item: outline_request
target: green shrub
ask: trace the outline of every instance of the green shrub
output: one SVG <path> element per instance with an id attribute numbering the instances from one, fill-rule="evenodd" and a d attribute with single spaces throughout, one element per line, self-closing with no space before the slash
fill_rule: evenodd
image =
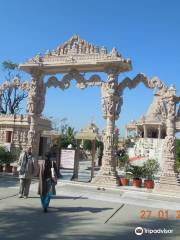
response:
<path id="1" fill-rule="evenodd" d="M 125 153 L 124 155 L 120 156 L 118 156 L 119 166 L 120 167 L 126 167 L 128 165 L 129 161 L 129 156 Z"/>
<path id="2" fill-rule="evenodd" d="M 14 155 L 13 153 L 8 151 L 5 147 L 1 146 L 0 147 L 0 164 L 9 164 L 15 161 L 16 160 Z"/>
<path id="3" fill-rule="evenodd" d="M 11 152 L 11 153 L 13 157 L 14 161 L 18 161 L 19 159 L 19 157 L 21 153 L 22 149 L 17 147 L 15 148 L 13 148 Z"/>
<path id="4" fill-rule="evenodd" d="M 131 174 L 132 178 L 137 179 L 141 178 L 142 176 L 143 178 L 143 172 L 144 170 L 142 166 L 130 165 L 129 166 L 127 169 L 127 173 Z"/>
<path id="5" fill-rule="evenodd" d="M 145 163 L 144 161 L 143 168 L 144 177 L 148 179 L 153 179 L 155 174 L 157 174 L 160 168 L 160 166 L 158 162 L 156 162 L 158 161 L 154 159 L 151 159 L 147 160 Z"/>
<path id="6" fill-rule="evenodd" d="M 1 146 L 0 147 L 0 164 L 3 164 L 4 159 L 6 154 L 6 150 L 5 147 Z"/>
<path id="7" fill-rule="evenodd" d="M 83 145 L 83 149 L 86 150 L 91 151 L 92 149 L 92 140 L 84 140 Z M 96 150 L 99 146 L 100 148 L 100 146 L 102 143 L 97 140 L 95 140 L 95 144 Z"/>

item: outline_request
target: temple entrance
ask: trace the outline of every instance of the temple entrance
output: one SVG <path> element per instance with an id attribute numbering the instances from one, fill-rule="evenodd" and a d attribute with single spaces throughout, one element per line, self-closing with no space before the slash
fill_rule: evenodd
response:
<path id="1" fill-rule="evenodd" d="M 127 77 L 119 83 L 118 78 L 119 74 L 132 70 L 131 60 L 123 58 L 121 54 L 114 48 L 108 53 L 106 48 L 102 47 L 101 49 L 75 35 L 68 41 L 57 48 L 42 55 L 37 55 L 20 66 L 21 69 L 31 74 L 32 78 L 29 93 L 28 104 L 27 108 L 31 119 L 30 130 L 28 136 L 28 143 L 33 149 L 33 153 L 37 156 L 39 148 L 39 141 L 37 136 L 39 133 L 37 128 L 39 119 L 44 108 L 46 89 L 52 86 L 57 87 L 64 90 L 70 87 L 70 83 L 72 79 L 76 80 L 78 88 L 83 89 L 96 86 L 101 88 L 102 106 L 103 116 L 106 121 L 105 135 L 103 136 L 104 150 L 101 169 L 98 175 L 93 179 L 92 183 L 97 185 L 112 186 L 117 184 L 117 180 L 116 163 L 114 147 L 115 141 L 115 122 L 119 117 L 121 111 L 121 107 L 123 103 L 123 93 L 126 88 L 133 89 L 140 83 L 144 83 L 145 86 L 152 89 L 156 89 L 160 92 L 161 99 L 167 101 L 167 129 L 165 141 L 164 166 L 162 178 L 160 180 L 160 186 L 168 187 L 170 182 L 176 182 L 175 186 L 178 186 L 176 179 L 176 175 L 174 171 L 175 153 L 175 127 L 176 103 L 180 100 L 176 95 L 176 90 L 172 87 L 169 88 L 156 77 L 150 79 L 142 73 L 138 74 L 133 80 Z M 102 79 L 100 75 L 96 74 L 91 75 L 87 80 L 84 73 L 96 73 L 98 72 L 107 73 L 107 81 Z M 44 82 L 44 76 L 50 76 L 45 84 Z M 62 78 L 58 80 L 57 74 L 63 74 Z M 145 128 L 144 137 L 148 134 Z M 170 181 L 167 182 L 168 177 Z"/>

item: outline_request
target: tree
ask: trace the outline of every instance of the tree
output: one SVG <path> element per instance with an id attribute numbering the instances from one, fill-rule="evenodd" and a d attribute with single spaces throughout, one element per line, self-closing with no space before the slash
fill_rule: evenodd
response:
<path id="1" fill-rule="evenodd" d="M 25 91 L 20 89 L 17 87 L 10 87 L 3 92 L 1 102 L 2 100 L 2 102 L 0 106 L 0 113 L 5 114 L 9 114 L 7 113 L 13 114 L 18 113 L 20 110 L 20 105 L 21 103 L 28 95 Z M 20 71 L 17 64 L 12 62 L 13 61 L 5 61 L 3 62 L 2 63 L 2 68 L 5 73 L 5 79 L 7 82 L 11 82 L 15 77 L 20 77 Z"/>
<path id="2" fill-rule="evenodd" d="M 92 149 L 92 140 L 86 140 L 88 139 L 84 140 L 83 145 L 83 149 L 86 150 L 91 151 Z M 100 147 L 101 142 L 97 140 L 95 140 L 95 144 L 96 150 L 99 146 Z"/>
<path id="3" fill-rule="evenodd" d="M 70 126 L 68 122 L 67 123 L 67 118 L 64 118 L 60 120 L 56 119 L 53 119 L 52 123 L 55 130 L 59 131 L 60 134 L 61 135 L 54 140 L 54 145 L 57 145 L 61 147 L 62 148 L 67 148 L 70 144 L 74 147 L 76 146 L 76 142 L 75 137 L 76 132 L 74 128 Z"/>
<path id="4" fill-rule="evenodd" d="M 76 145 L 75 136 L 75 132 L 74 128 L 73 128 L 69 126 L 67 128 L 63 130 L 63 132 L 61 136 L 61 147 L 63 148 L 67 148 L 69 144 L 70 145 L 71 143 L 72 147 L 75 147 Z"/>

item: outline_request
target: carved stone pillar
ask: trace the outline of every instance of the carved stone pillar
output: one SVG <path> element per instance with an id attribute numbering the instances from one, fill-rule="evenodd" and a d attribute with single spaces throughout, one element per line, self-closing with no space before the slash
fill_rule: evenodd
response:
<path id="1" fill-rule="evenodd" d="M 129 132 L 127 127 L 126 125 L 125 132 L 125 139 L 127 139 L 129 134 Z"/>
<path id="2" fill-rule="evenodd" d="M 172 87 L 170 87 L 167 92 L 166 98 L 167 102 L 167 119 L 166 123 L 167 131 L 167 135 L 165 139 L 164 148 L 164 164 L 162 174 L 159 182 L 156 186 L 155 191 L 166 193 L 168 194 L 170 192 L 176 195 L 180 193 L 180 187 L 176 172 L 175 171 L 175 148 L 176 144 L 175 139 L 176 141 L 175 134 L 175 125 L 176 105 L 175 99 L 176 95 L 176 89 Z"/>
<path id="3" fill-rule="evenodd" d="M 28 134 L 28 146 L 32 147 L 32 151 L 34 156 L 36 157 L 38 156 L 39 146 L 40 134 L 38 130 L 38 125 L 40 117 L 44 107 L 45 95 L 46 89 L 43 80 L 43 76 L 41 72 L 39 71 L 33 71 L 32 74 L 32 78 L 30 86 L 30 88 L 28 96 L 27 110 L 28 114 L 30 117 L 30 128 Z"/>
<path id="4" fill-rule="evenodd" d="M 3 94 L 0 90 L 0 114 L 2 111 L 2 96 Z"/>
<path id="5" fill-rule="evenodd" d="M 137 124 L 135 130 L 136 137 L 138 137 L 138 133 L 139 133 Z"/>
<path id="6" fill-rule="evenodd" d="M 122 102 L 122 100 L 118 94 L 118 75 L 115 73 L 111 72 L 108 76 L 108 81 L 102 85 L 102 108 L 104 116 L 106 120 L 106 127 L 103 139 L 104 147 L 102 162 L 102 165 L 99 174 L 93 179 L 92 183 L 105 186 L 112 186 L 117 184 L 116 162 L 115 151 L 115 140 L 116 136 L 115 127 L 115 120 L 118 119 Z"/>
<path id="7" fill-rule="evenodd" d="M 147 138 L 147 126 L 145 125 L 143 126 L 144 132 L 144 138 Z"/>
<path id="8" fill-rule="evenodd" d="M 158 129 L 158 139 L 161 139 L 161 126 L 159 126 Z"/>
<path id="9" fill-rule="evenodd" d="M 79 165 L 80 151 L 80 140 L 77 140 L 76 145 L 77 143 L 77 147 L 75 153 L 74 166 L 73 175 L 71 179 L 71 180 L 76 181 L 78 181 L 79 169 Z"/>

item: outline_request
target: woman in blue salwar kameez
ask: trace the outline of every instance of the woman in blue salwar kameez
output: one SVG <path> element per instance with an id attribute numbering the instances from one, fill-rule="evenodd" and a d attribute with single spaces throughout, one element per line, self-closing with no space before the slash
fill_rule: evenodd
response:
<path id="1" fill-rule="evenodd" d="M 44 160 L 39 160 L 39 179 L 38 194 L 40 195 L 42 207 L 43 207 L 44 212 L 47 212 L 47 210 L 49 206 L 50 200 L 53 195 L 56 195 L 55 185 L 57 184 L 57 169 L 56 164 L 55 162 L 50 160 L 50 155 L 48 154 L 46 154 L 46 159 Z M 52 167 L 54 170 L 54 174 L 52 174 Z"/>

